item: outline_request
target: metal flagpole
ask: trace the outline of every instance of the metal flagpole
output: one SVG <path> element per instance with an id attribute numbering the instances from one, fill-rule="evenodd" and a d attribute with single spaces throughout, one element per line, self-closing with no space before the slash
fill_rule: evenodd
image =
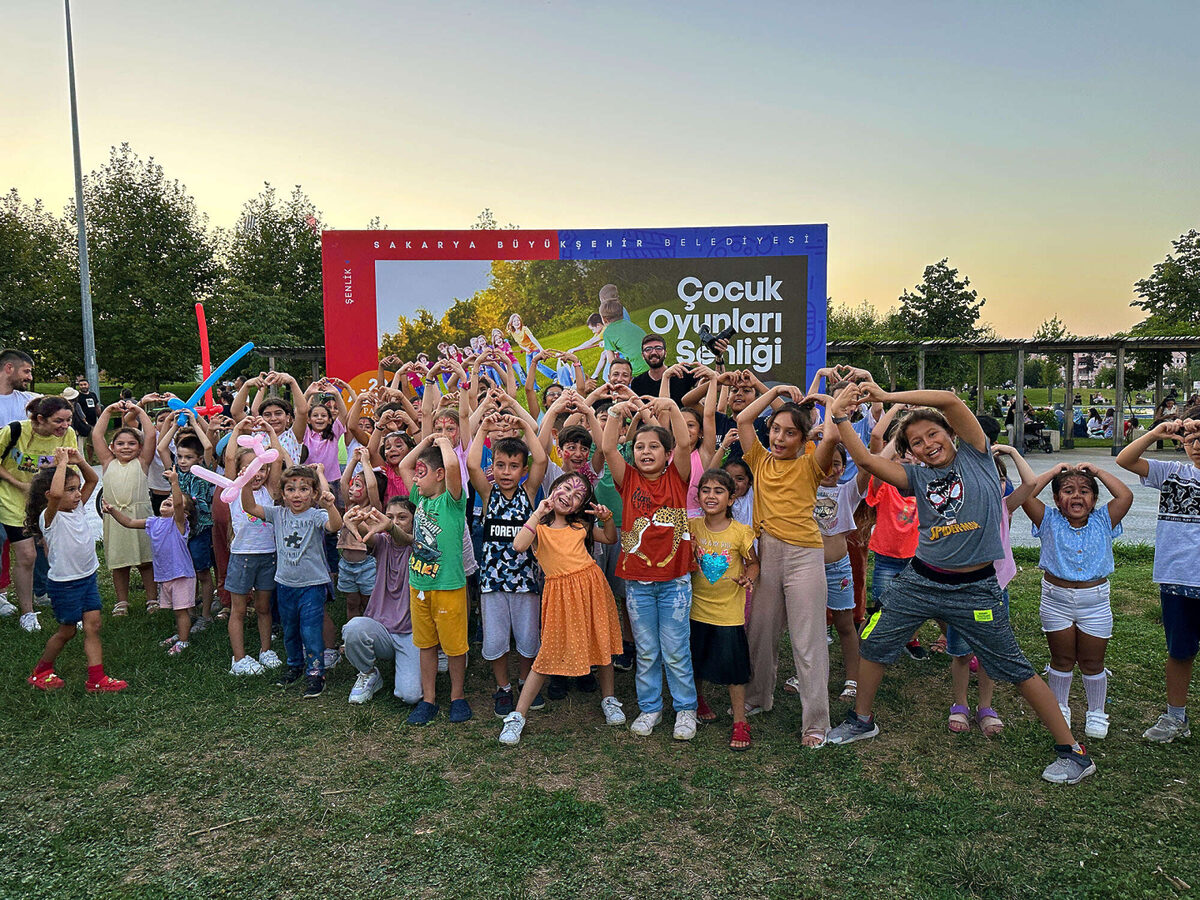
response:
<path id="1" fill-rule="evenodd" d="M 95 344 L 90 285 L 79 134 L 70 7 L 69 0 L 64 0 L 66 23 L 66 30 L 75 181 L 79 263 L 84 351 L 84 366 L 90 389 L 98 395 L 100 389 Z"/>

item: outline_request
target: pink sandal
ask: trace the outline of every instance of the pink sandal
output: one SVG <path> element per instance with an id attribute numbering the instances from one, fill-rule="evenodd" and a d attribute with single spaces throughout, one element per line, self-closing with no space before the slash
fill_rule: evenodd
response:
<path id="1" fill-rule="evenodd" d="M 994 709 L 990 707 L 984 707 L 977 710 L 975 718 L 979 726 L 985 737 L 990 738 L 997 736 L 1004 730 L 1004 724 Z"/>

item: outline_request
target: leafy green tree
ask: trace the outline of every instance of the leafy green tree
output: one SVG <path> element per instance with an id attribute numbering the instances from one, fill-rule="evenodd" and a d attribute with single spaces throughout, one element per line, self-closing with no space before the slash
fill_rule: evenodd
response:
<path id="1" fill-rule="evenodd" d="M 900 297 L 899 321 L 907 332 L 920 339 L 960 339 L 981 336 L 979 321 L 982 307 L 986 301 L 970 288 L 970 280 L 964 276 L 960 280 L 958 270 L 950 267 L 946 258 L 925 268 L 922 280 L 912 291 L 906 290 Z M 926 386 L 944 388 L 962 384 L 973 379 L 974 362 L 960 354 L 928 356 L 926 370 Z"/>
<path id="2" fill-rule="evenodd" d="M 1168 335 L 1194 332 L 1200 319 L 1200 232 L 1193 228 L 1171 243 L 1175 251 L 1155 266 L 1151 275 L 1135 283 L 1135 291 L 1140 299 L 1132 300 L 1131 306 L 1142 308 L 1148 316 L 1134 328 L 1135 333 Z"/>
<path id="3" fill-rule="evenodd" d="M 1048 389 L 1048 400 L 1052 405 L 1054 387 L 1061 381 L 1066 362 L 1066 356 L 1058 354 L 1047 354 L 1044 370 L 1045 382 Z M 1043 341 L 1064 340 L 1072 337 L 1059 317 L 1055 315 L 1050 319 L 1044 320 L 1033 333 L 1034 340 Z"/>
<path id="4" fill-rule="evenodd" d="M 70 233 L 63 222 L 47 212 L 39 200 L 30 205 L 22 202 L 15 187 L 0 200 L 0 347 L 16 346 L 34 355 L 38 378 L 78 374 L 82 369 L 82 331 L 78 280 L 73 278 L 68 256 L 72 251 Z"/>
<path id="5" fill-rule="evenodd" d="M 99 365 L 114 379 L 157 388 L 161 382 L 191 379 L 199 362 L 198 339 L 193 302 L 206 298 L 217 282 L 219 270 L 207 224 L 182 184 L 168 178 L 153 157 L 142 159 L 126 144 L 112 149 L 107 165 L 89 175 L 83 188 L 87 210 L 91 282 Z M 66 215 L 73 235 L 75 216 L 73 202 Z"/>
<path id="6" fill-rule="evenodd" d="M 323 227 L 320 213 L 299 185 L 288 198 L 281 200 L 272 184 L 266 183 L 262 192 L 244 204 L 238 227 L 224 235 L 224 251 L 233 297 L 253 298 L 255 306 L 245 309 L 245 322 L 251 324 L 260 344 L 277 343 L 305 346 L 324 345 L 324 314 L 320 233 Z M 270 325 L 272 331 L 265 333 L 257 330 L 260 316 Z"/>

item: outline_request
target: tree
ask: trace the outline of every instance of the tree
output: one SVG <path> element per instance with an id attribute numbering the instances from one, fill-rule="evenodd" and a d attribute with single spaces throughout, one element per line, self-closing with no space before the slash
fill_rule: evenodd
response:
<path id="1" fill-rule="evenodd" d="M 1056 314 L 1050 319 L 1043 321 L 1034 332 L 1033 337 L 1035 341 L 1047 341 L 1064 340 L 1071 337 L 1064 324 Z M 1056 354 L 1046 354 L 1046 360 L 1047 364 L 1044 369 L 1045 381 L 1048 391 L 1048 402 L 1053 403 L 1053 390 L 1058 380 L 1066 358 Z"/>
<path id="2" fill-rule="evenodd" d="M 1200 232 L 1193 228 L 1171 243 L 1175 254 L 1168 254 L 1164 260 L 1155 266 L 1151 275 L 1135 283 L 1135 291 L 1140 298 L 1131 302 L 1131 306 L 1142 308 L 1148 316 L 1134 328 L 1135 332 L 1145 334 L 1178 334 L 1193 332 L 1200 317 Z"/>
<path id="3" fill-rule="evenodd" d="M 47 212 L 39 200 L 30 205 L 22 202 L 16 189 L 12 189 L 0 202 L 0 347 L 16 346 L 35 356 L 37 376 L 72 375 L 82 371 L 82 333 L 78 279 L 73 280 L 67 254 L 74 251 L 70 244 L 70 233 L 63 222 Z"/>
<path id="4" fill-rule="evenodd" d="M 107 165 L 87 176 L 84 191 L 88 222 L 89 258 L 99 364 L 112 378 L 157 388 L 161 381 L 191 379 L 199 363 L 198 336 L 193 309 L 195 301 L 206 298 L 220 275 L 207 225 L 184 186 L 168 177 L 152 157 L 143 160 L 126 144 L 112 149 Z M 73 237 L 76 211 L 71 203 L 66 214 Z M 78 261 L 71 257 L 73 270 Z"/>
<path id="5" fill-rule="evenodd" d="M 981 335 L 978 323 L 985 300 L 971 289 L 968 277 L 959 278 L 958 270 L 950 267 L 947 258 L 925 268 L 922 280 L 911 292 L 906 290 L 900 297 L 899 320 L 905 331 L 919 339 L 949 338 L 954 339 L 972 338 Z M 958 355 L 936 355 L 927 359 L 926 384 L 932 387 L 947 387 L 962 383 L 972 377 L 973 366 L 970 360 Z"/>
<path id="6" fill-rule="evenodd" d="M 228 330 L 222 325 L 222 353 L 253 337 L 259 344 L 324 345 L 324 314 L 320 233 L 322 229 L 321 214 L 299 185 L 282 201 L 271 184 L 265 182 L 263 191 L 244 204 L 238 227 L 223 235 L 229 282 L 223 291 L 226 301 L 233 304 Z M 251 306 L 237 304 L 238 299 L 252 302 Z"/>

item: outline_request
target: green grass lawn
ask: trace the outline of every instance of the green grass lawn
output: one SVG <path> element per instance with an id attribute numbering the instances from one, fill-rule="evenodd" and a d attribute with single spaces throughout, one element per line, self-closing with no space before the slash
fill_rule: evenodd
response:
<path id="1" fill-rule="evenodd" d="M 805 751 L 798 744 L 800 713 L 795 697 L 781 694 L 775 712 L 753 719 L 755 746 L 743 755 L 727 751 L 728 719 L 704 728 L 691 744 L 675 743 L 667 726 L 647 740 L 604 724 L 594 695 L 576 695 L 532 716 L 519 748 L 500 747 L 487 670 L 473 646 L 467 688 L 477 719 L 455 727 L 442 718 L 424 730 L 404 727 L 405 708 L 385 692 L 363 708 L 346 705 L 353 674 L 345 662 L 333 672 L 325 695 L 309 702 L 262 679 L 234 680 L 223 626 L 210 628 L 182 658 L 169 659 L 156 643 L 171 631 L 169 613 L 105 620 L 106 665 L 132 687 L 118 696 L 85 695 L 82 646 L 69 646 L 58 668 L 69 686 L 47 696 L 23 684 L 46 636 L 26 635 L 7 619 L 0 675 L 8 687 L 0 697 L 0 834 L 5 835 L 0 897 L 244 897 L 277 898 L 426 897 L 1159 897 L 1182 896 L 1157 869 L 1200 887 L 1200 749 L 1197 742 L 1152 747 L 1139 736 L 1163 706 L 1163 639 L 1146 549 L 1121 550 L 1112 588 L 1118 626 L 1109 652 L 1111 736 L 1092 745 L 1100 773 L 1073 789 L 1045 784 L 1038 775 L 1050 758 L 1050 739 L 1010 687 L 998 689 L 996 705 L 1009 726 L 998 741 L 945 730 L 950 687 L 946 658 L 892 668 L 879 697 L 880 738 L 848 747 Z M 1024 647 L 1039 670 L 1048 656 L 1038 625 L 1035 558 L 1026 554 L 1012 591 L 1014 624 Z M 618 695 L 635 712 L 632 677 L 618 674 Z M 1083 719 L 1082 687 L 1076 679 L 1075 716 Z M 708 689 L 713 708 L 725 708 L 719 689 Z M 840 656 L 832 649 L 833 679 L 840 685 Z"/>

